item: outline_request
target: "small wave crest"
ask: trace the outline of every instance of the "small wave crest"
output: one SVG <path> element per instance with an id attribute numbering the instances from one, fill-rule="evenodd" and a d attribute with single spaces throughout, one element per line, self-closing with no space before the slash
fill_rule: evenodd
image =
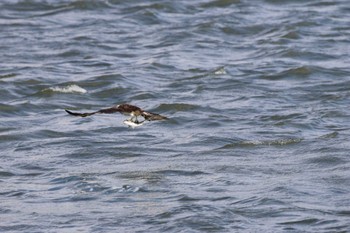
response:
<path id="1" fill-rule="evenodd" d="M 43 90 L 61 93 L 83 93 L 81 94 L 87 93 L 87 90 L 77 85 L 74 84 L 63 87 L 51 87 L 47 89 Z"/>
<path id="2" fill-rule="evenodd" d="M 300 142 L 303 140 L 300 138 L 287 138 L 285 139 L 267 140 L 251 140 L 236 142 L 227 144 L 220 148 L 218 149 L 226 149 L 235 147 L 248 146 L 282 146 L 295 144 Z"/>
<path id="3" fill-rule="evenodd" d="M 214 76 L 215 75 L 223 75 L 227 74 L 227 73 L 224 67 L 221 67 L 216 69 L 213 71 Z"/>

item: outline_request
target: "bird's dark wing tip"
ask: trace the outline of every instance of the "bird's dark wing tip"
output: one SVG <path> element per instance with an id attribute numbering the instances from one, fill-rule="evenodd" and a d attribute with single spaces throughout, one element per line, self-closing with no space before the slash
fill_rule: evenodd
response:
<path id="1" fill-rule="evenodd" d="M 85 117 L 86 115 L 87 114 L 78 113 L 70 111 L 66 109 L 64 110 L 69 114 L 74 116 L 78 116 Z"/>
<path id="2" fill-rule="evenodd" d="M 66 109 L 64 110 L 69 114 L 74 115 L 74 113 Z"/>

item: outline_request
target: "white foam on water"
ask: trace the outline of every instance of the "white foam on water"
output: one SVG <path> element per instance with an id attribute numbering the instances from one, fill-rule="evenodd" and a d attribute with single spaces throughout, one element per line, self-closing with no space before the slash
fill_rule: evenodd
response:
<path id="1" fill-rule="evenodd" d="M 64 93 L 87 93 L 87 90 L 83 88 L 80 87 L 80 86 L 73 84 L 71 85 L 69 85 L 65 87 L 52 87 L 48 89 L 55 92 Z"/>
<path id="2" fill-rule="evenodd" d="M 218 69 L 213 72 L 215 75 L 223 75 L 227 74 L 226 69 L 225 71 L 224 67 L 222 67 Z"/>

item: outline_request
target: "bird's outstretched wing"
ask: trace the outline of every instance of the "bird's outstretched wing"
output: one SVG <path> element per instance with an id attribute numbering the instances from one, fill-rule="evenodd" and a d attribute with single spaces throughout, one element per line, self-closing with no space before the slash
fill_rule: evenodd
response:
<path id="1" fill-rule="evenodd" d="M 160 120 L 164 120 L 168 119 L 168 118 L 159 114 L 157 114 L 145 111 L 142 111 L 141 114 L 145 119 L 146 120 L 151 121 Z"/>
<path id="2" fill-rule="evenodd" d="M 85 117 L 98 113 L 98 112 L 83 113 L 79 113 L 70 111 L 66 109 L 65 110 L 66 112 L 71 115 L 76 116 Z"/>
<path id="3" fill-rule="evenodd" d="M 120 110 L 115 107 L 110 107 L 112 108 L 107 108 L 99 110 L 94 112 L 84 113 L 73 112 L 66 109 L 64 110 L 69 114 L 75 116 L 85 117 L 100 113 L 106 114 L 110 114 L 118 112 L 120 112 Z"/>
<path id="4" fill-rule="evenodd" d="M 139 107 L 127 104 L 120 104 L 122 105 L 117 105 L 112 107 L 99 110 L 94 112 L 82 113 L 76 112 L 72 112 L 68 110 L 64 110 L 68 113 L 75 116 L 85 117 L 100 113 L 106 114 L 110 114 L 118 112 L 120 113 L 132 115 L 137 121 L 137 116 L 141 115 L 144 119 L 149 121 L 164 120 L 168 119 L 168 118 L 159 114 L 149 112 L 145 111 L 140 108 Z"/>

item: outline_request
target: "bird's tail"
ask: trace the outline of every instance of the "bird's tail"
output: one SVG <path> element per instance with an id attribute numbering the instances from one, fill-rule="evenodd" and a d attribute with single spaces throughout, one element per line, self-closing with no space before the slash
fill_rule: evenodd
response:
<path id="1" fill-rule="evenodd" d="M 151 121 L 160 120 L 164 120 L 168 119 L 168 118 L 159 114 L 157 114 L 149 112 L 144 111 L 140 114 L 145 118 L 145 120 Z"/>
<path id="2" fill-rule="evenodd" d="M 66 112 L 71 115 L 76 116 L 85 117 L 93 115 L 99 112 L 82 113 L 72 112 L 66 109 L 65 110 Z"/>

